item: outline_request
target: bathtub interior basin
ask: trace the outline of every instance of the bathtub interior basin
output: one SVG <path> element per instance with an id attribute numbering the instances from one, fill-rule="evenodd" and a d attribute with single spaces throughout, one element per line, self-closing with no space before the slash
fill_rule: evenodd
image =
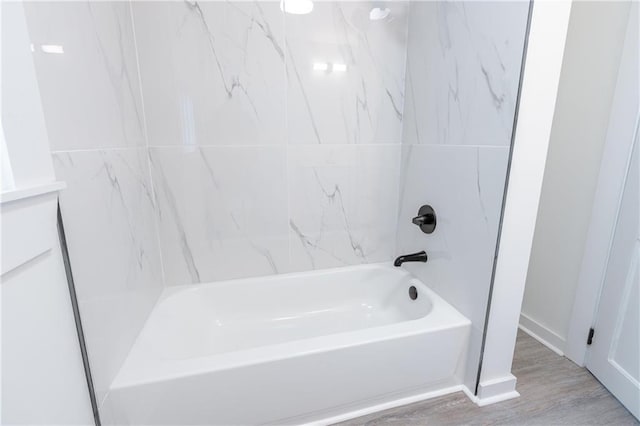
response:
<path id="1" fill-rule="evenodd" d="M 401 270 L 376 267 L 333 270 L 324 273 L 289 274 L 281 277 L 256 278 L 221 282 L 210 284 L 170 288 L 163 295 L 141 334 L 137 348 L 162 359 L 185 359 L 240 350 L 387 325 L 425 317 L 432 309 L 431 300 L 422 288 L 421 296 L 412 301 L 409 295 L 410 286 L 421 288 L 422 284 Z"/>
<path id="2" fill-rule="evenodd" d="M 167 288 L 157 303 L 112 386 L 107 403 L 115 423 L 159 423 L 230 424 L 283 423 L 322 418 L 364 404 L 397 396 L 459 385 L 471 322 L 404 269 L 378 264 Z"/>

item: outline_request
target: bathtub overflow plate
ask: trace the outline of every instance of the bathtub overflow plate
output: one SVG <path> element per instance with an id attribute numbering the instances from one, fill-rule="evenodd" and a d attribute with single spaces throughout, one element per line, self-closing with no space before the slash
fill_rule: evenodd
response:
<path id="1" fill-rule="evenodd" d="M 417 290 L 415 286 L 410 286 L 409 291 L 409 296 L 411 299 L 412 300 L 416 300 L 418 296 L 418 294 Z"/>

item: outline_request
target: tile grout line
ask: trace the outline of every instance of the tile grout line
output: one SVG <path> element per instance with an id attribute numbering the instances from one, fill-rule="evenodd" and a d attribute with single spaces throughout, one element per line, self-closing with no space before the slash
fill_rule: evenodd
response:
<path id="1" fill-rule="evenodd" d="M 326 148 L 351 146 L 358 147 L 387 147 L 391 146 L 410 147 L 425 147 L 451 149 L 467 148 L 472 149 L 484 148 L 491 149 L 496 149 L 509 148 L 509 145 L 470 145 L 462 144 L 458 145 L 442 144 L 406 144 L 401 143 L 332 143 L 322 144 Z M 298 149 L 306 147 L 317 147 L 319 144 L 311 143 L 292 144 L 288 143 L 279 143 L 277 144 L 199 144 L 195 147 L 210 149 L 217 149 L 221 148 L 234 149 L 263 148 L 272 148 L 283 147 Z M 104 147 L 81 149 L 60 149 L 51 151 L 52 154 L 61 153 L 76 153 L 89 152 L 112 151 L 144 149 L 184 149 L 187 147 L 177 144 L 175 145 L 139 145 L 127 147 Z M 285 116 L 287 115 L 285 109 Z"/>
<path id="2" fill-rule="evenodd" d="M 293 265 L 291 229 L 291 196 L 290 183 L 291 179 L 290 164 L 290 150 L 289 127 L 289 104 L 288 100 L 289 90 L 288 67 L 288 59 L 287 54 L 288 50 L 287 27 L 286 13 L 281 13 L 282 19 L 281 23 L 283 34 L 283 55 L 284 65 L 283 69 L 284 79 L 284 126 L 285 166 L 285 187 L 287 199 L 286 235 L 287 251 L 287 267 L 289 271 L 294 270 Z"/>

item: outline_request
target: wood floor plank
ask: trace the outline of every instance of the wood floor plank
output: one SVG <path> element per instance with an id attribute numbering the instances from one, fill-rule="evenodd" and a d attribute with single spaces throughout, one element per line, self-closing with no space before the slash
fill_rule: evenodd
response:
<path id="1" fill-rule="evenodd" d="M 615 425 L 640 425 L 638 421 L 585 369 L 579 367 L 567 359 L 556 354 L 526 334 L 520 331 L 518 335 L 512 373 L 518 378 L 517 388 L 521 395 L 519 398 L 480 408 L 474 404 L 462 393 L 453 394 L 376 413 L 341 423 L 340 426 L 379 425 L 403 426 L 424 425 Z"/>

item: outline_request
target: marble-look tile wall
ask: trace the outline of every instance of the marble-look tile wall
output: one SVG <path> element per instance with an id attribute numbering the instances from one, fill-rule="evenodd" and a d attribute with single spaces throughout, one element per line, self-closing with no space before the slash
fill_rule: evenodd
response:
<path id="1" fill-rule="evenodd" d="M 403 129 L 402 171 L 397 236 L 397 248 L 402 254 L 425 249 L 430 256 L 426 265 L 405 265 L 472 321 L 473 325 L 464 381 L 472 390 L 475 385 L 505 183 L 529 6 L 529 1 L 516 0 L 507 2 L 467 1 L 410 2 L 405 111 Z M 422 234 L 410 221 L 421 205 L 429 203 L 436 209 L 438 223 L 436 231 L 430 235 Z"/>
<path id="2" fill-rule="evenodd" d="M 407 265 L 474 322 L 469 374 L 475 373 L 499 217 L 528 7 L 528 2 L 388 2 L 390 17 L 372 22 L 367 14 L 377 4 L 368 1 L 318 2 L 310 15 L 283 15 L 277 2 L 93 2 L 25 3 L 45 116 L 58 177 L 68 183 L 61 202 L 98 396 L 101 401 L 163 286 L 391 260 L 397 253 L 425 249 L 431 254 L 428 265 Z M 438 232 L 427 237 L 408 222 L 422 203 L 432 203 L 439 215 Z"/>
<path id="3" fill-rule="evenodd" d="M 529 5 L 528 0 L 494 1 L 411 1 L 409 48 L 408 46 L 406 100 L 403 142 L 410 144 L 429 144 L 509 146 L 511 137 Z"/>
<path id="4" fill-rule="evenodd" d="M 196 145 L 258 145 L 281 144 L 285 142 L 285 105 L 286 95 L 285 68 L 284 17 L 277 3 L 241 1 L 184 1 L 166 2 L 136 2 L 132 3 L 140 62 L 150 145 L 178 147 Z"/>
<path id="5" fill-rule="evenodd" d="M 369 14 L 376 2 L 341 1 L 316 2 L 313 12 L 307 15 L 287 15 L 285 19 L 286 40 L 287 90 L 287 134 L 289 143 L 296 144 L 399 143 L 402 129 L 408 20 L 408 2 L 398 1 L 388 5 L 392 12 L 386 20 L 376 21 L 369 20 Z M 333 72 L 314 71 L 314 64 L 327 64 Z M 335 64 L 346 65 L 345 71 L 339 71 Z"/>
<path id="6" fill-rule="evenodd" d="M 399 145 L 313 145 L 293 147 L 289 152 L 289 237 L 292 269 L 315 269 L 391 260 L 395 253 L 395 241 L 400 154 Z"/>
<path id="7" fill-rule="evenodd" d="M 155 223 L 155 205 L 148 164 L 143 111 L 130 6 L 127 2 L 24 2 L 43 109 L 57 178 L 66 182 L 67 188 L 61 193 L 60 202 L 98 402 L 102 401 L 163 287 L 162 267 Z"/>
<path id="8" fill-rule="evenodd" d="M 102 401 L 113 379 L 119 370 L 163 287 L 160 256 L 154 222 L 154 203 L 148 169 L 146 149 L 59 151 L 53 153 L 54 165 L 58 179 L 66 182 L 67 188 L 61 193 L 60 200 L 72 267 L 97 396 Z"/>
<path id="9" fill-rule="evenodd" d="M 152 169 L 158 197 L 158 212 L 167 280 L 167 284 L 184 284 L 234 278 L 247 275 L 268 275 L 288 270 L 286 154 L 282 146 L 235 147 L 231 146 L 200 146 L 202 147 L 151 148 Z"/>
<path id="10" fill-rule="evenodd" d="M 278 2 L 214 1 L 210 2 L 137 2 L 132 4 L 147 120 L 153 180 L 158 197 L 159 232 L 167 285 L 173 285 L 391 260 L 395 252 L 395 241 L 408 25 L 408 2 L 393 2 L 391 18 L 377 22 L 369 20 L 372 2 L 317 2 L 310 15 L 283 15 Z"/>

